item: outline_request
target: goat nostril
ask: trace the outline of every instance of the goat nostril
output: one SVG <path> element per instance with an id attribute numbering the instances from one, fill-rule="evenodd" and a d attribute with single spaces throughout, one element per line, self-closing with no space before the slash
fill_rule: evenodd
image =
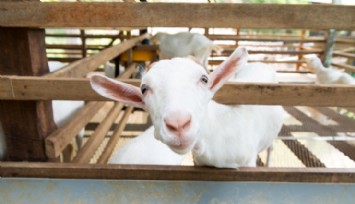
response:
<path id="1" fill-rule="evenodd" d="M 167 128 L 171 131 L 177 131 L 178 129 L 178 127 L 175 127 L 175 126 L 168 123 L 165 123 Z"/>
<path id="2" fill-rule="evenodd" d="M 189 118 L 182 126 L 183 130 L 184 129 L 190 128 L 189 127 L 191 123 L 191 118 Z"/>

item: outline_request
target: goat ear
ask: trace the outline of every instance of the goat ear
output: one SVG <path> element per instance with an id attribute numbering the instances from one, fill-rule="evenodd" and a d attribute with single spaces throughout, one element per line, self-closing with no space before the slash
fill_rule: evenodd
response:
<path id="1" fill-rule="evenodd" d="M 92 74 L 89 78 L 90 78 L 90 83 L 92 88 L 99 94 L 110 99 L 124 103 L 130 105 L 141 108 L 144 108 L 144 103 L 143 101 L 141 92 L 139 88 L 129 84 L 124 83 L 108 78 L 108 77 L 96 74 Z"/>
<path id="2" fill-rule="evenodd" d="M 233 76 L 237 69 L 242 65 L 246 63 L 248 58 L 248 53 L 245 47 L 239 47 L 231 54 L 229 58 L 225 60 L 222 64 L 219 65 L 217 69 L 210 74 L 210 88 L 213 93 L 214 93 L 221 87 L 222 87 L 225 82 L 232 76 Z"/>

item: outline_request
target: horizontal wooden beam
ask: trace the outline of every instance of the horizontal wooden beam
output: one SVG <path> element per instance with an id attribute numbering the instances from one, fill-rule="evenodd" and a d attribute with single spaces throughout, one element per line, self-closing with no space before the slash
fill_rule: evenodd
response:
<path id="1" fill-rule="evenodd" d="M 355 86 L 337 85 L 319 85 L 281 84 L 245 83 L 227 83 L 218 91 L 214 98 L 218 102 L 226 104 L 262 104 L 271 105 L 275 104 L 291 106 L 295 105 L 316 106 L 338 106 L 355 107 Z M 0 94 L 0 99 L 11 100 L 77 100 L 98 101 L 109 100 L 95 93 L 90 87 L 88 79 L 59 78 L 47 77 L 31 77 L 9 76 L 0 76 L 0 83 L 2 86 Z M 122 81 L 138 86 L 141 81 L 129 79 Z"/>
<path id="2" fill-rule="evenodd" d="M 248 41 L 267 42 L 325 42 L 325 38 L 323 37 L 306 37 L 302 38 L 301 36 L 268 36 L 250 35 L 207 35 L 208 38 L 212 40 L 224 40 L 243 41 Z"/>
<path id="3" fill-rule="evenodd" d="M 296 5 L 274 4 L 210 4 L 202 3 L 198 4 L 182 3 L 120 3 L 94 2 L 88 3 L 80 2 L 74 3 L 63 2 L 59 3 L 21 2 L 0 2 L 0 26 L 7 27 L 84 27 L 92 28 L 113 27 L 217 27 L 224 28 L 231 27 L 235 28 L 300 29 L 342 29 L 355 30 L 355 6 L 325 5 Z"/>
<path id="4" fill-rule="evenodd" d="M 179 180 L 202 181 L 249 181 L 253 182 L 257 181 L 270 182 L 299 182 L 322 183 L 355 183 L 355 168 L 346 169 L 338 168 L 271 168 L 263 167 L 253 168 L 227 169 L 223 169 L 204 167 L 178 166 L 156 166 L 134 165 L 112 165 L 88 164 L 50 163 L 0 162 L 0 177 L 19 177 L 42 178 L 88 179 L 114 179 L 145 180 Z"/>
<path id="5" fill-rule="evenodd" d="M 306 63 L 306 61 L 304 60 L 281 60 L 283 61 L 279 60 L 250 60 L 247 62 L 257 62 L 276 64 L 293 64 Z M 208 61 L 209 63 L 209 65 L 217 65 L 221 64 L 224 60 L 215 60 L 213 59 Z"/>
<path id="6" fill-rule="evenodd" d="M 46 47 L 46 49 L 57 49 L 74 50 L 80 50 L 82 47 L 82 45 L 66 44 L 47 44 Z M 105 45 L 88 45 L 87 44 L 86 49 L 91 50 L 101 50 L 105 48 Z"/>
<path id="7" fill-rule="evenodd" d="M 292 55 L 309 54 L 320 54 L 324 52 L 320 50 L 258 50 L 248 49 L 248 53 L 251 54 L 273 54 L 288 55 Z M 228 49 L 224 51 L 223 50 L 223 54 L 225 54 L 228 56 L 236 49 Z"/>
<path id="8" fill-rule="evenodd" d="M 86 34 L 84 35 L 83 36 L 83 38 L 112 38 L 110 39 L 115 38 L 119 38 L 120 36 L 121 35 L 103 34 L 96 34 L 98 35 L 92 34 Z M 50 34 L 46 33 L 45 37 L 65 38 L 81 38 L 82 36 L 82 35 L 78 34 Z"/>
<path id="9" fill-rule="evenodd" d="M 335 51 L 333 52 L 333 56 L 338 56 L 348 58 L 354 60 L 355 58 L 355 54 L 345 52 Z"/>
<path id="10" fill-rule="evenodd" d="M 331 63 L 331 65 L 338 68 L 343 69 L 348 72 L 355 72 L 355 66 L 349 65 L 350 64 L 336 63 Z"/>
<path id="11" fill-rule="evenodd" d="M 57 61 L 65 63 L 71 63 L 78 60 L 82 59 L 83 58 L 73 57 L 48 57 L 48 61 Z"/>
<path id="12" fill-rule="evenodd" d="M 355 46 L 355 40 L 353 39 L 336 39 L 335 42 L 341 44 L 345 44 Z"/>

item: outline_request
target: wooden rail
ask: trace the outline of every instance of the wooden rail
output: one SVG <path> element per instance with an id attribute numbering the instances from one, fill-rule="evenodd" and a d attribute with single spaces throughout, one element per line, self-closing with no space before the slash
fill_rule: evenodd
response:
<path id="1" fill-rule="evenodd" d="M 331 106 L 336 106 L 355 107 L 355 86 L 339 85 L 308 85 L 282 84 L 248 83 L 226 83 L 217 93 L 214 99 L 221 103 L 230 104 L 265 104 L 269 105 L 273 104 L 288 105 Z M 11 100 L 50 100 L 54 99 L 71 100 L 92 100 L 96 101 L 109 100 L 95 93 L 90 87 L 88 79 L 59 78 L 55 78 L 8 76 L 0 76 L 0 99 Z M 121 80 L 134 85 L 139 86 L 140 80 Z"/>
<path id="2" fill-rule="evenodd" d="M 309 37 L 303 38 L 299 36 L 270 36 L 250 35 L 238 35 L 240 36 L 232 35 L 214 35 L 210 34 L 212 35 L 207 35 L 208 38 L 212 40 L 225 40 L 244 41 L 248 41 L 267 42 L 316 42 L 325 42 L 325 38 L 323 37 Z"/>
<path id="3" fill-rule="evenodd" d="M 338 56 L 347 58 L 355 60 L 355 54 L 343 52 L 338 51 L 334 51 L 333 54 L 333 56 Z"/>
<path id="4" fill-rule="evenodd" d="M 133 108 L 134 107 L 130 106 L 125 110 L 125 112 L 120 121 L 119 120 L 119 125 L 110 138 L 106 146 L 98 160 L 97 164 L 103 164 L 107 163 L 111 156 L 114 152 L 114 150 L 125 127 L 127 123 L 129 117 L 133 110 Z"/>
<path id="5" fill-rule="evenodd" d="M 308 54 L 320 54 L 324 51 L 318 50 L 255 50 L 249 49 L 248 52 L 250 54 L 276 54 L 291 55 Z M 229 56 L 234 50 L 228 49 L 223 52 L 224 55 L 225 53 L 225 56 Z"/>
<path id="6" fill-rule="evenodd" d="M 46 47 L 46 49 L 57 49 L 74 50 L 81 50 L 82 46 L 79 44 L 47 44 Z M 86 45 L 86 49 L 91 50 L 101 50 L 105 48 L 105 45 Z"/>
<path id="7" fill-rule="evenodd" d="M 112 39 L 113 38 L 117 38 L 122 37 L 118 34 L 119 35 L 109 34 L 85 34 L 85 38 L 108 38 Z M 80 38 L 83 36 L 80 34 L 54 34 L 46 33 L 46 37 L 64 38 Z"/>
<path id="8" fill-rule="evenodd" d="M 355 72 L 355 66 L 350 65 L 346 64 L 338 63 L 331 63 L 332 66 L 337 67 L 341 69 L 343 69 L 348 72 Z"/>
<path id="9" fill-rule="evenodd" d="M 248 62 L 256 62 L 269 63 L 273 64 L 271 63 L 278 64 L 291 64 L 304 63 L 308 62 L 305 60 L 248 60 Z M 220 65 L 223 61 L 224 60 L 209 60 L 209 65 Z M 284 71 L 277 70 L 277 72 L 282 72 Z M 294 73 L 296 71 L 289 71 Z M 300 72 L 299 70 L 298 74 Z"/>
<path id="10" fill-rule="evenodd" d="M 37 163 L 26 163 L 0 162 L 0 177 L 19 177 L 42 178 L 88 179 L 118 179 L 141 180 L 180 180 L 203 181 L 248 181 L 253 182 L 257 181 L 272 182 L 299 182 L 322 183 L 355 183 L 355 168 L 344 169 L 340 168 L 272 168 L 262 167 L 254 168 L 226 169 L 221 169 L 205 167 L 173 166 L 155 166 L 133 165 L 105 165 L 93 164 Z"/>
<path id="11" fill-rule="evenodd" d="M 153 26 L 158 27 L 217 27 L 224 28 L 228 27 L 241 28 L 266 28 L 271 29 L 275 28 L 312 29 L 341 29 L 354 30 L 355 26 L 354 18 L 355 14 L 355 6 L 323 5 L 297 5 L 267 4 L 213 4 L 167 3 L 96 3 L 51 3 L 29 2 L 0 2 L 0 26 L 5 27 L 77 27 L 83 28 L 86 27 L 97 28 L 108 27 L 149 27 Z M 216 18 L 222 14 L 223 18 Z M 179 20 L 176 20 L 178 15 Z"/>

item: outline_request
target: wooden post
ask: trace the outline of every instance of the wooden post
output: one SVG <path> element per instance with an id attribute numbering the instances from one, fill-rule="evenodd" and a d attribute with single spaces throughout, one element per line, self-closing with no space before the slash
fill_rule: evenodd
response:
<path id="1" fill-rule="evenodd" d="M 81 46 L 83 47 L 81 47 L 82 53 L 82 58 L 85 58 L 87 55 L 87 51 L 86 40 L 85 31 L 86 30 L 82 29 L 80 31 L 80 37 L 82 42 Z"/>
<path id="2" fill-rule="evenodd" d="M 331 63 L 332 59 L 333 47 L 334 49 L 336 34 L 336 30 L 334 29 L 330 29 L 327 34 L 325 47 L 324 52 L 322 59 L 323 64 L 325 67 L 329 67 Z"/>
<path id="3" fill-rule="evenodd" d="M 304 49 L 303 45 L 306 32 L 303 28 L 301 31 L 301 36 L 300 36 L 302 40 L 300 41 L 299 42 L 299 51 L 305 50 Z M 300 66 L 301 68 L 302 63 L 296 63 L 296 72 L 299 72 L 300 70 Z M 303 57 L 303 54 L 298 54 L 298 61 L 301 61 Z"/>
<path id="4" fill-rule="evenodd" d="M 51 101 L 18 101 L 0 100 L 0 120 L 2 124 L 6 138 L 7 152 L 6 156 L 8 160 L 46 161 L 47 159 L 45 152 L 44 143 L 44 138 L 55 129 L 55 124 L 53 120 Z M 40 76 L 48 72 L 48 67 L 44 40 L 45 34 L 44 29 L 12 28 L 6 28 L 0 27 L 0 75 Z"/>

